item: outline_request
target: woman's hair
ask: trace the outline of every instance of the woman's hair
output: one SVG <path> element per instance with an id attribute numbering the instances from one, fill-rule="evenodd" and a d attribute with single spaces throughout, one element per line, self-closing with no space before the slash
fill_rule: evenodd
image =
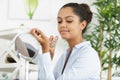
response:
<path id="1" fill-rule="evenodd" d="M 92 13 L 88 5 L 84 3 L 80 4 L 76 3 L 67 3 L 69 4 L 65 4 L 61 9 L 66 7 L 70 7 L 73 8 L 73 12 L 80 18 L 80 22 L 84 21 L 84 19 L 87 23 L 87 25 L 86 26 L 88 25 L 91 21 L 92 17 Z M 83 31 L 81 32 L 84 33 L 86 29 L 86 27 L 85 27 Z"/>

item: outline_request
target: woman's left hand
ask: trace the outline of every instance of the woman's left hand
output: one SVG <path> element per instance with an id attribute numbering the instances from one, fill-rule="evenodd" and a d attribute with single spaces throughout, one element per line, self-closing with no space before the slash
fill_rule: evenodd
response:
<path id="1" fill-rule="evenodd" d="M 50 46 L 49 50 L 51 55 L 51 59 L 53 59 L 55 48 L 58 40 L 58 36 L 53 37 L 52 34 L 49 38 Z"/>

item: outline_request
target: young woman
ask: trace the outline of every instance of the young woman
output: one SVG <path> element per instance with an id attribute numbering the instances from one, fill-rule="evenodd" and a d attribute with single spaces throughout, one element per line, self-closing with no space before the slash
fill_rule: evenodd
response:
<path id="1" fill-rule="evenodd" d="M 58 24 L 58 30 L 62 38 L 66 40 L 68 42 L 69 46 L 69 47 L 61 57 L 58 61 L 53 71 L 52 69 L 51 58 L 53 57 L 54 53 L 54 49 L 55 45 L 51 46 L 53 38 L 52 36 L 48 39 L 45 34 L 41 31 L 37 29 L 32 29 L 31 32 L 37 39 L 40 43 L 42 47 L 43 54 L 40 54 L 39 57 L 39 72 L 38 77 L 39 75 L 39 80 L 99 80 L 100 78 L 100 65 L 99 58 L 97 53 L 91 46 L 89 41 L 84 41 L 82 36 L 87 26 L 91 20 L 92 18 L 92 13 L 88 5 L 83 3 L 82 4 L 74 3 L 68 3 L 63 6 L 58 13 L 58 18 L 57 16 Z M 56 38 L 57 40 L 57 37 Z"/>

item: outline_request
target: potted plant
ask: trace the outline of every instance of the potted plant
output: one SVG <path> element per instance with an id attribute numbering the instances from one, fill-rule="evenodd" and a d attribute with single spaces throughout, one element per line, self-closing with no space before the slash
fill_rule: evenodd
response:
<path id="1" fill-rule="evenodd" d="M 97 9 L 98 13 L 95 13 L 97 19 L 99 23 L 100 24 L 95 25 L 95 27 L 93 31 L 92 30 L 91 34 L 87 35 L 86 38 L 91 41 L 92 45 L 96 50 L 98 53 L 100 58 L 101 66 L 102 70 L 108 70 L 108 73 L 107 80 L 111 80 L 112 76 L 112 68 L 115 63 L 116 66 L 120 65 L 120 61 L 119 63 L 116 59 L 120 58 L 115 56 L 119 54 L 118 52 L 120 51 L 120 0 L 96 0 L 96 2 L 92 5 L 95 5 Z M 101 73 L 101 80 L 102 80 L 102 71 Z M 107 65 L 109 66 L 106 66 Z"/>

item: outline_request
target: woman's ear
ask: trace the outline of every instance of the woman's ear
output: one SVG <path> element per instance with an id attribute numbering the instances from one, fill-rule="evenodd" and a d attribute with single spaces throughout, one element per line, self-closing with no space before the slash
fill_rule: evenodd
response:
<path id="1" fill-rule="evenodd" d="M 86 27 L 87 23 L 85 20 L 81 22 L 81 30 L 82 30 Z"/>

